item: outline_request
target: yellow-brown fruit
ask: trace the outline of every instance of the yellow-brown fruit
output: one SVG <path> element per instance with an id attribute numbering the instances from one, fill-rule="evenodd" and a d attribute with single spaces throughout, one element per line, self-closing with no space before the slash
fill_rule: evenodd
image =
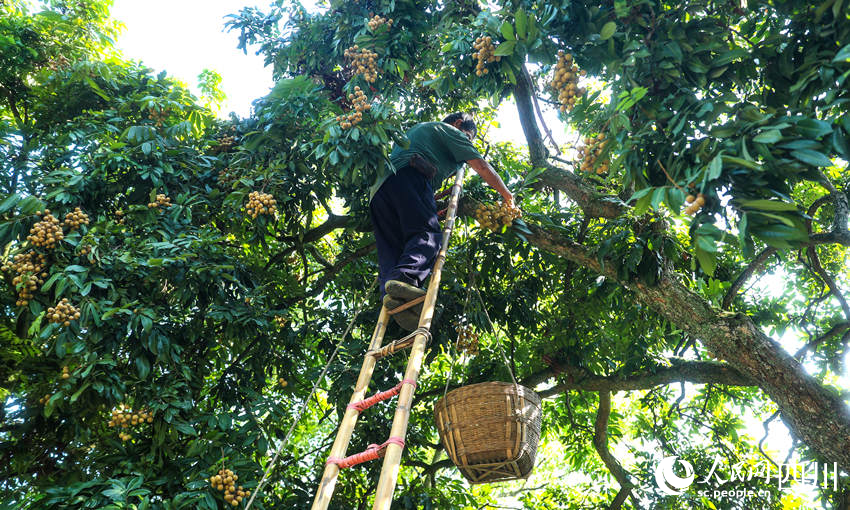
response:
<path id="1" fill-rule="evenodd" d="M 277 211 L 276 205 L 276 201 L 272 195 L 262 192 L 254 191 L 249 194 L 249 200 L 246 209 L 249 215 L 254 219 L 261 214 L 267 214 L 273 217 Z"/>
<path id="2" fill-rule="evenodd" d="M 578 80 L 579 76 L 586 76 L 586 71 L 577 69 L 579 68 L 573 63 L 572 55 L 561 50 L 558 51 L 558 60 L 555 67 L 555 73 L 551 85 L 557 94 L 558 102 L 560 102 L 559 110 L 563 113 L 572 110 L 578 98 L 582 96 L 586 93 L 586 88 L 578 88 Z"/>
<path id="3" fill-rule="evenodd" d="M 513 220 L 522 216 L 521 210 L 515 206 L 509 206 L 505 203 L 499 204 L 481 204 L 476 208 L 475 215 L 477 220 L 481 226 L 490 230 L 493 232 L 497 232 L 501 230 L 503 226 L 512 226 Z"/>
<path id="4" fill-rule="evenodd" d="M 354 108 L 354 110 L 342 115 L 336 117 L 337 121 L 340 122 L 340 126 L 344 129 L 349 129 L 354 127 L 362 120 L 363 112 L 367 111 L 371 109 L 371 105 L 366 97 L 365 93 L 361 90 L 359 86 L 354 86 L 354 93 L 349 93 L 347 98 L 351 103 Z"/>
<path id="5" fill-rule="evenodd" d="M 387 19 L 382 17 L 378 15 L 374 15 L 367 23 L 367 27 L 368 26 L 370 30 L 374 31 L 378 28 L 383 25 L 388 25 L 386 26 L 391 27 L 393 23 L 393 18 Z"/>
<path id="6" fill-rule="evenodd" d="M 147 204 L 149 208 L 171 207 L 172 203 L 170 198 L 164 194 L 157 194 L 155 201 Z"/>
<path id="7" fill-rule="evenodd" d="M 706 201 L 705 197 L 702 193 L 698 193 L 696 197 L 692 195 L 688 195 L 686 199 L 686 203 L 688 205 L 683 212 L 688 215 L 691 216 L 695 214 L 704 206 Z"/>
<path id="8" fill-rule="evenodd" d="M 468 354 L 477 354 L 479 350 L 479 344 L 480 334 L 476 331 L 473 325 L 469 323 L 467 317 L 462 317 L 461 319 L 454 322 L 454 324 L 457 334 L 457 346 L 459 350 Z"/>
<path id="9" fill-rule="evenodd" d="M 65 218 L 63 223 L 65 227 L 68 227 L 70 231 L 76 230 L 78 228 L 82 225 L 89 225 L 89 218 L 78 206 L 73 211 L 66 214 Z"/>
<path id="10" fill-rule="evenodd" d="M 56 244 L 64 239 L 64 235 L 59 220 L 50 213 L 46 208 L 42 220 L 34 224 L 29 233 L 27 239 L 35 246 L 46 249 L 52 249 Z"/>
<path id="11" fill-rule="evenodd" d="M 79 310 L 71 304 L 67 298 L 63 298 L 55 307 L 49 307 L 46 314 L 50 322 L 55 323 L 62 324 L 66 327 L 70 325 L 70 321 L 78 319 L 80 316 Z"/>
<path id="12" fill-rule="evenodd" d="M 610 159 L 600 160 L 597 165 L 598 158 L 608 143 L 604 134 L 600 133 L 597 137 L 584 137 L 584 145 L 578 148 L 580 159 L 578 163 L 580 170 L 588 172 L 594 172 L 598 174 L 602 174 L 607 173 L 610 169 Z"/>
<path id="13" fill-rule="evenodd" d="M 355 74 L 362 74 L 365 80 L 370 83 L 374 83 L 377 79 L 377 69 L 376 60 L 378 54 L 365 48 L 361 49 L 355 45 L 344 50 L 344 57 L 351 60 L 351 67 L 355 70 Z"/>
<path id="14" fill-rule="evenodd" d="M 278 381 L 280 386 L 282 387 L 286 387 L 288 385 L 288 381 L 285 379 L 281 377 Z"/>
<path id="15" fill-rule="evenodd" d="M 12 281 L 18 292 L 17 306 L 26 306 L 33 297 L 38 288 L 43 282 L 47 275 L 45 269 L 47 260 L 46 255 L 28 251 L 30 252 L 20 253 L 13 257 L 11 264 L 7 263 L 3 264 L 3 271 L 13 271 L 15 274 Z"/>
<path id="16" fill-rule="evenodd" d="M 480 36 L 473 42 L 473 51 L 472 56 L 476 61 L 475 71 L 477 76 L 481 76 L 489 73 L 489 69 L 486 68 L 486 64 L 500 61 L 501 57 L 496 55 L 495 56 L 496 46 L 493 44 L 491 36 Z"/>

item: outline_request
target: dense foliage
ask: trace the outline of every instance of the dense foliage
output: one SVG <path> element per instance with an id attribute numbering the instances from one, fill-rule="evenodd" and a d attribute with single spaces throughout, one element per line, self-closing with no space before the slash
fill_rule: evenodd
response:
<path id="1" fill-rule="evenodd" d="M 470 211 L 496 196 L 475 177 L 468 177 L 460 222 L 443 277 L 438 315 L 410 424 L 393 508 L 692 508 L 803 508 L 807 503 L 762 476 L 722 487 L 759 490 L 741 498 L 716 499 L 692 489 L 673 497 L 660 492 L 653 473 L 660 457 L 680 456 L 704 477 L 718 458 L 752 467 L 790 459 L 833 463 L 850 472 L 847 360 L 850 325 L 848 247 L 850 16 L 846 0 L 807 4 L 785 0 L 667 2 L 662 0 L 531 1 L 334 0 L 312 11 L 291 0 L 236 13 L 226 22 L 241 48 L 262 52 L 277 84 L 246 119 L 218 120 L 209 109 L 222 100 L 215 72 L 200 76 L 205 99 L 195 98 L 176 81 L 115 54 L 108 0 L 51 0 L 35 7 L 24 1 L 0 2 L 0 232 L 4 285 L 0 305 L 0 503 L 16 508 L 217 508 L 229 506 L 208 479 L 224 468 L 236 473 L 245 489 L 254 491 L 278 446 L 282 454 L 255 508 L 308 508 L 380 307 L 372 282 L 377 269 L 366 208 L 369 185 L 388 169 L 386 156 L 408 126 L 458 110 L 474 111 L 482 129 L 476 143 L 521 200 L 525 220 L 496 234 L 477 227 Z M 432 418 L 433 404 L 449 386 L 510 378 L 510 373 L 545 396 L 543 438 L 534 475 L 528 482 L 468 487 L 442 452 Z M 375 489 L 380 462 L 343 472 L 336 490 L 336 507 L 367 508 Z M 498 106 L 513 99 L 527 144 L 495 143 L 487 134 Z M 391 415 L 386 405 L 363 414 L 350 448 L 353 453 L 388 437 Z M 764 447 L 751 431 L 780 417 L 793 433 L 792 453 Z M 552 88 L 559 51 L 571 54 L 583 93 Z M 837 486 L 818 487 L 814 496 L 823 508 L 848 508 L 850 489 L 845 476 Z M 599 149 L 585 163 L 537 127 L 580 138 Z M 378 364 L 371 389 L 396 385 L 407 361 L 398 356 Z M 372 105 L 352 127 L 341 127 L 356 85 Z M 558 107 L 558 96 L 576 98 L 554 124 L 540 126 L 533 106 Z M 459 352 L 454 322 L 464 320 L 480 338 L 477 352 Z M 496 49 L 481 73 L 474 41 L 489 35 Z M 364 48 L 378 56 L 357 61 L 350 56 Z M 114 416 L 142 416 L 125 429 Z"/>

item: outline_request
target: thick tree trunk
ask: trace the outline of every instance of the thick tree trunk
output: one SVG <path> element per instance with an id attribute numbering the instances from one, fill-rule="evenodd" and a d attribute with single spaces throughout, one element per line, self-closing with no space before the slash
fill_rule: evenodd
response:
<path id="1" fill-rule="evenodd" d="M 850 468 L 850 411 L 840 397 L 832 393 L 806 372 L 796 360 L 773 340 L 762 333 L 747 315 L 727 313 L 714 308 L 700 296 L 686 288 L 673 273 L 665 272 L 657 284 L 652 286 L 637 282 L 617 280 L 614 261 L 605 265 L 604 270 L 598 260 L 584 247 L 559 235 L 531 225 L 532 235 L 527 236 L 529 242 L 540 248 L 582 265 L 618 282 L 633 293 L 636 300 L 652 309 L 678 327 L 699 339 L 716 356 L 725 360 L 747 378 L 755 382 L 778 406 L 784 420 L 794 434 L 827 461 L 836 462 L 844 469 Z"/>

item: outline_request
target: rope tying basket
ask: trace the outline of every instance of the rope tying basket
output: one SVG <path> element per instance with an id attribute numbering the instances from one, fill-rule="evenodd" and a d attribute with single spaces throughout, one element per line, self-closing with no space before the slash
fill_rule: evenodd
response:
<path id="1" fill-rule="evenodd" d="M 434 412 L 436 425 L 443 445 L 452 461 L 470 483 L 482 483 L 526 478 L 533 468 L 540 434 L 542 411 L 540 398 L 534 391 L 519 385 L 501 382 L 486 382 L 462 387 L 450 392 L 436 404 Z"/>

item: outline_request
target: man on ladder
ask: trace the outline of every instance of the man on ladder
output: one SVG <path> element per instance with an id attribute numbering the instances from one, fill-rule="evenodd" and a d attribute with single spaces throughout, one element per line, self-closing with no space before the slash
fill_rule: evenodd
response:
<path id="1" fill-rule="evenodd" d="M 406 133 L 410 143 L 408 148 L 394 147 L 389 160 L 396 171 L 378 180 L 370 189 L 370 210 L 378 254 L 380 287 L 384 305 L 391 310 L 426 294 L 421 287 L 428 276 L 441 243 L 441 235 L 433 189 L 439 187 L 443 180 L 452 175 L 465 163 L 475 170 L 485 181 L 501 195 L 508 206 L 513 206 L 513 196 L 497 173 L 481 156 L 470 142 L 478 132 L 474 121 L 469 113 L 453 113 L 440 122 L 426 122 L 417 124 Z M 420 304 L 415 307 L 393 314 L 395 321 L 406 330 L 417 329 L 422 308 Z"/>

